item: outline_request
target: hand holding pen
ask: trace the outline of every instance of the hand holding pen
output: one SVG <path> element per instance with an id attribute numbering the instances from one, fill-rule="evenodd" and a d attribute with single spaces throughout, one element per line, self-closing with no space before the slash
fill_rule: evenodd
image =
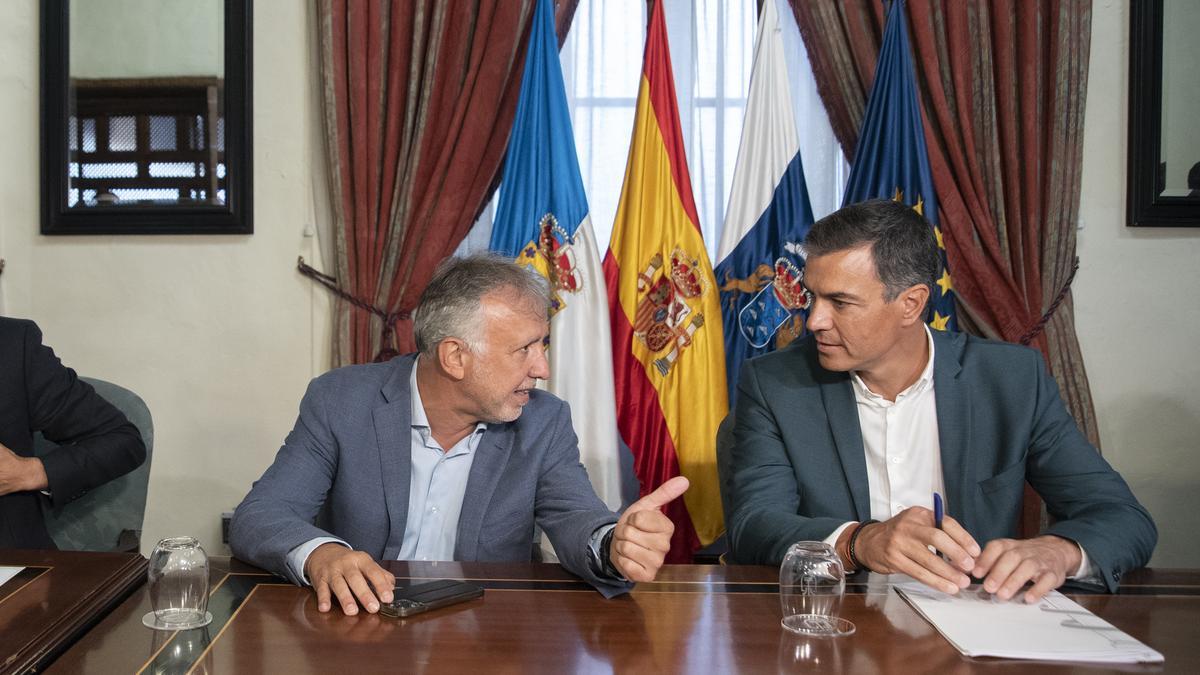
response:
<path id="1" fill-rule="evenodd" d="M 927 508 L 916 506 L 906 509 L 888 520 L 863 526 L 856 543 L 858 559 L 872 571 L 885 574 L 898 573 L 906 574 L 926 585 L 952 594 L 969 585 L 971 580 L 967 575 L 973 568 L 981 551 L 974 539 L 954 518 L 945 515 L 940 496 L 935 499 L 935 511 L 940 503 L 943 510 L 941 516 Z"/>

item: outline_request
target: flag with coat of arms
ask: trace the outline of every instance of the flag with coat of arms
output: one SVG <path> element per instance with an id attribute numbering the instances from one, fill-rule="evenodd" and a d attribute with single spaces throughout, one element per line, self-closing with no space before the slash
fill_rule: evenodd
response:
<path id="1" fill-rule="evenodd" d="M 490 245 L 491 250 L 507 255 L 547 278 L 552 297 L 549 358 L 551 374 L 544 387 L 570 404 L 581 457 L 595 491 L 610 509 L 617 510 L 621 504 L 618 444 L 609 325 L 609 310 L 602 269 L 577 158 L 555 35 L 552 0 L 537 1 L 512 134 L 509 141 Z"/>
<path id="2" fill-rule="evenodd" d="M 802 285 L 803 259 L 802 242 L 814 220 L 803 170 L 776 0 L 765 0 L 760 18 L 740 147 L 715 270 L 724 321 L 725 352 L 730 406 L 735 400 L 740 366 L 744 360 L 781 348 L 803 334 L 808 297 Z"/>
<path id="3" fill-rule="evenodd" d="M 689 176 L 674 87 L 662 0 L 656 1 L 651 11 L 626 171 L 609 249 L 604 263 L 610 306 L 619 431 L 631 450 L 643 497 L 677 474 L 687 476 L 691 485 L 686 493 L 663 508 L 676 525 L 667 562 L 689 562 L 695 549 L 713 542 L 724 530 L 716 468 L 715 435 L 727 407 L 721 312 L 715 280 L 701 232 Z"/>

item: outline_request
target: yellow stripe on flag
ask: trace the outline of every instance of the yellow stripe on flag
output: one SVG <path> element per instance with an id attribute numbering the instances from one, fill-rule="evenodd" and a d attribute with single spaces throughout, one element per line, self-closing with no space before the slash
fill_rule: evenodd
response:
<path id="1" fill-rule="evenodd" d="M 652 106 L 647 78 L 641 78 L 631 151 L 610 246 L 619 265 L 618 294 L 622 310 L 636 332 L 630 348 L 658 395 L 658 402 L 675 446 L 681 473 L 692 483 L 684 499 L 701 544 L 710 545 L 724 530 L 716 465 L 715 435 L 728 407 L 725 374 L 722 318 L 713 272 L 700 231 L 685 210 L 672 173 L 671 161 Z"/>

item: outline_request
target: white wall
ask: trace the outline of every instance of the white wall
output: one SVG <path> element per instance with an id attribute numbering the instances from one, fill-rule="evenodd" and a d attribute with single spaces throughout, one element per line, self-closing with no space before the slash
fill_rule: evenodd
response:
<path id="1" fill-rule="evenodd" d="M 262 0 L 256 4 L 254 44 L 254 235 L 245 236 L 113 236 L 47 237 L 39 234 L 38 1 L 9 2 L 0 30 L 0 133 L 6 152 L 0 167 L 0 256 L 8 260 L 0 284 L 5 314 L 35 319 L 58 354 L 80 373 L 111 380 L 139 392 L 153 412 L 156 434 L 144 537 L 144 553 L 161 537 L 183 534 L 197 535 L 211 553 L 221 553 L 219 513 L 232 509 L 267 465 L 292 424 L 308 379 L 325 367 L 328 344 L 323 293 L 294 271 L 298 254 L 314 260 L 315 239 L 303 236 L 303 226 L 313 220 L 312 176 L 319 117 L 312 100 L 309 2 Z"/>
<path id="2" fill-rule="evenodd" d="M 1196 385 L 1200 382 L 1200 306 L 1193 295 L 1200 286 L 1200 228 L 1130 228 L 1125 226 L 1129 4 L 1119 0 L 1097 0 L 1093 5 L 1093 31 L 1084 142 L 1084 155 L 1078 251 L 1082 264 L 1074 286 L 1077 324 L 1095 402 L 1104 454 L 1122 474 L 1157 521 L 1160 537 L 1153 565 L 1200 567 L 1200 396 Z"/>

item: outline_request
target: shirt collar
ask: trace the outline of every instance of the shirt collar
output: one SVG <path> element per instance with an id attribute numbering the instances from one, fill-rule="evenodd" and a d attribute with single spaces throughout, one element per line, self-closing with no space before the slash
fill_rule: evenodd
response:
<path id="1" fill-rule="evenodd" d="M 919 393 L 932 385 L 932 380 L 934 361 L 934 343 L 929 325 L 923 325 L 927 336 L 928 354 L 928 360 L 918 379 L 910 386 L 898 394 L 894 403 L 871 391 L 856 371 L 851 371 L 851 380 L 854 388 L 856 399 L 860 402 L 870 403 L 884 407 L 892 405 L 911 395 Z"/>

